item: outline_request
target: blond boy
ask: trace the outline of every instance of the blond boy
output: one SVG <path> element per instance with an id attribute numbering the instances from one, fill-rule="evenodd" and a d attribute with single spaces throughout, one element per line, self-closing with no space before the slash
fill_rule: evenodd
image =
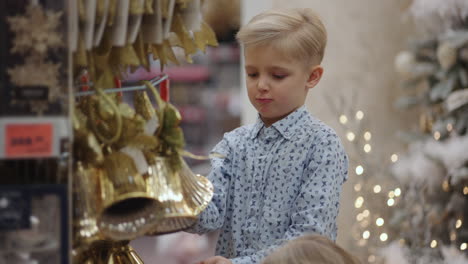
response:
<path id="1" fill-rule="evenodd" d="M 213 151 L 223 154 L 225 158 L 212 159 L 212 170 L 209 176 L 215 187 L 215 195 L 208 208 L 202 213 L 198 222 L 190 231 L 200 233 L 221 230 L 215 256 L 202 262 L 207 264 L 218 263 L 259 263 L 272 250 L 288 241 L 307 233 L 317 233 L 335 240 L 337 230 L 336 221 L 341 187 L 347 176 L 347 157 L 339 139 L 333 130 L 309 114 L 304 105 L 308 91 L 317 85 L 323 73 L 321 64 L 326 44 L 326 30 L 320 20 L 311 9 L 269 10 L 256 16 L 238 32 L 237 39 L 244 49 L 246 80 L 249 99 L 258 112 L 257 123 L 238 128 L 226 134 Z"/>

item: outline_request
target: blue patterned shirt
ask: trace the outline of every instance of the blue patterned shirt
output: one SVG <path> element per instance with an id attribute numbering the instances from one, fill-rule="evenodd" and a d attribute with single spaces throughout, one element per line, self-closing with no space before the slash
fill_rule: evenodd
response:
<path id="1" fill-rule="evenodd" d="M 209 177 L 215 187 L 215 194 L 207 209 L 201 213 L 198 223 L 188 232 L 204 233 L 220 229 L 220 235 L 215 254 L 230 258 L 233 263 L 259 263 L 273 249 L 286 241 L 307 233 L 319 233 L 335 241 L 337 230 L 336 218 L 338 213 L 341 187 L 347 178 L 348 160 L 343 147 L 334 130 L 310 115 L 303 106 L 267 128 L 259 117 L 256 123 L 238 128 L 224 135 L 222 141 L 217 144 L 213 151 L 224 155 L 224 158 L 216 158 L 212 160 L 212 170 Z"/>

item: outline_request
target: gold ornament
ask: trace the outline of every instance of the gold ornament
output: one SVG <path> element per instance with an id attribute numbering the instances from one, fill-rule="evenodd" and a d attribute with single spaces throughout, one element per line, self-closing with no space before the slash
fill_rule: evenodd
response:
<path id="1" fill-rule="evenodd" d="M 135 251 L 129 244 L 129 241 L 114 242 L 112 241 L 100 241 L 95 243 L 94 243 L 90 249 L 84 252 L 77 252 L 73 259 L 73 263 L 98 264 L 142 264 L 144 263 Z"/>
<path id="2" fill-rule="evenodd" d="M 194 174 L 182 158 L 181 157 L 182 169 L 180 172 L 180 176 L 185 199 L 189 206 L 193 210 L 196 215 L 198 215 L 204 210 L 205 210 L 212 198 L 214 190 L 212 183 L 205 177 L 198 174 Z"/>
<path id="3" fill-rule="evenodd" d="M 38 57 L 30 56 L 25 58 L 25 64 L 21 65 L 14 66 L 13 68 L 7 69 L 7 71 L 13 84 L 20 87 L 29 86 L 44 86 L 49 88 L 49 96 L 48 100 L 53 100 L 61 95 L 60 89 L 59 78 L 59 69 L 62 65 L 59 63 L 55 63 L 47 62 Z"/>
<path id="4" fill-rule="evenodd" d="M 437 49 L 437 57 L 439 62 L 441 66 L 444 70 L 449 70 L 456 63 L 457 59 L 457 49 L 453 47 L 450 43 L 444 42 L 442 44 L 441 42 Z"/>
<path id="5" fill-rule="evenodd" d="M 138 173 L 134 161 L 127 155 L 121 152 L 115 152 L 107 156 L 103 164 L 104 171 L 101 175 L 100 180 L 102 208 L 98 214 L 98 225 L 103 234 L 107 237 L 117 240 L 124 240 L 133 239 L 147 232 L 154 222 L 158 221 L 160 217 L 161 206 L 154 194 L 154 189 L 153 182 L 149 182 L 148 179 Z"/>
<path id="6" fill-rule="evenodd" d="M 43 55 L 45 56 L 49 49 L 56 49 L 64 46 L 64 40 L 57 30 L 61 22 L 62 12 L 53 12 L 49 11 L 45 12 L 41 5 L 30 3 L 26 8 L 26 14 L 12 17 L 7 17 L 7 20 L 10 25 L 11 30 L 14 32 L 13 46 L 10 52 L 13 53 L 26 54 L 30 53 Z"/>
<path id="7" fill-rule="evenodd" d="M 146 92 L 147 91 L 137 91 L 134 95 L 134 101 L 135 111 L 140 115 L 146 120 L 148 120 L 154 117 L 156 117 L 156 112 Z"/>
<path id="8" fill-rule="evenodd" d="M 189 207 L 185 198 L 191 194 L 186 194 L 183 190 L 179 171 L 172 171 L 170 164 L 170 158 L 164 157 L 156 157 L 152 158 L 149 158 L 150 167 L 148 173 L 148 178 L 155 182 L 155 187 L 154 192 L 162 206 L 161 211 L 163 215 L 162 219 L 156 222 L 154 226 L 147 233 L 147 235 L 154 235 L 175 232 L 192 226 L 196 221 L 196 215 L 193 209 Z"/>
<path id="9" fill-rule="evenodd" d="M 98 202 L 97 196 L 98 184 L 99 170 L 92 168 L 87 169 L 83 167 L 82 163 L 78 161 L 74 177 L 74 209 L 73 230 L 74 228 L 73 245 L 75 249 L 83 250 L 90 246 L 93 242 L 104 239 L 99 231 L 96 219 L 97 202 Z"/>
<path id="10" fill-rule="evenodd" d="M 204 22 L 202 22 L 201 26 L 201 30 L 194 33 L 194 40 L 196 45 L 198 49 L 204 52 L 206 51 L 206 46 L 208 45 L 213 46 L 217 46 L 218 44 L 215 33 L 212 30 L 209 26 L 209 25 Z"/>

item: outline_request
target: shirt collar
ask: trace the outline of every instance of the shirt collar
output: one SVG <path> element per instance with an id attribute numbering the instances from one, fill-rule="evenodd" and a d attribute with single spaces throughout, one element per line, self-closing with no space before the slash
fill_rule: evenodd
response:
<path id="1" fill-rule="evenodd" d="M 284 138 L 289 139 L 292 137 L 295 131 L 295 127 L 299 125 L 301 119 L 307 112 L 306 107 L 303 105 L 290 114 L 284 118 L 276 122 L 272 125 Z M 250 135 L 250 138 L 253 139 L 257 137 L 261 129 L 266 127 L 258 114 L 256 123 L 255 123 Z"/>

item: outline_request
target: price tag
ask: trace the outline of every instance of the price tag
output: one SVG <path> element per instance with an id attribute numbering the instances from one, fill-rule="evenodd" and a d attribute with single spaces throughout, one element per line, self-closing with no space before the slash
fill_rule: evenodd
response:
<path id="1" fill-rule="evenodd" d="M 5 128 L 5 156 L 8 158 L 23 158 L 44 157 L 48 157 L 52 156 L 53 138 L 53 125 L 50 123 L 42 123 L 38 124 L 7 124 Z"/>

